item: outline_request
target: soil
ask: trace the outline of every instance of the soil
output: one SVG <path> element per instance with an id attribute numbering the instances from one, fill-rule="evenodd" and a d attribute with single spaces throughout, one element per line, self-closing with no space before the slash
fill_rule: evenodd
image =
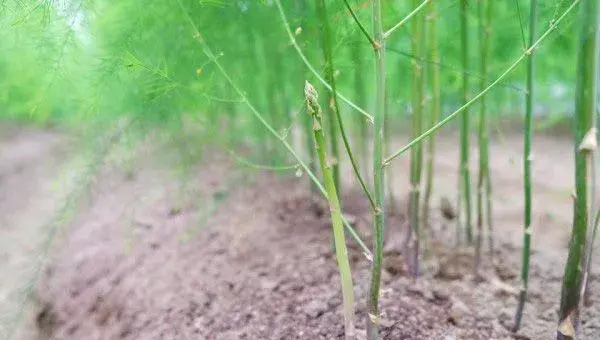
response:
<path id="1" fill-rule="evenodd" d="M 74 163 L 76 153 L 71 146 L 78 143 L 58 132 L 3 127 L 0 142 L 0 230 L 2 243 L 0 265 L 4 273 L 0 281 L 1 320 L 0 335 L 10 330 L 11 320 L 21 321 L 14 338 L 26 340 L 49 339 L 340 339 L 343 333 L 338 273 L 331 247 L 331 229 L 323 200 L 310 192 L 306 176 L 282 176 L 247 169 L 209 150 L 199 162 L 190 162 L 176 142 L 119 143 L 89 182 L 89 188 L 66 213 L 56 183 Z M 530 292 L 521 330 L 517 335 L 509 333 L 516 304 L 522 233 L 521 135 L 514 133 L 494 137 L 492 145 L 496 250 L 493 265 L 487 252 L 481 277 L 473 275 L 473 248 L 454 248 L 454 222 L 444 218 L 439 206 L 443 196 L 454 202 L 456 182 L 456 134 L 440 134 L 431 226 L 431 254 L 422 262 L 422 275 L 416 282 L 410 277 L 401 246 L 407 227 L 404 217 L 409 157 L 400 157 L 389 171 L 394 175 L 394 213 L 388 217 L 381 302 L 383 339 L 552 339 L 556 328 L 560 288 L 571 224 L 572 142 L 565 136 L 536 135 L 534 150 L 534 228 Z M 365 302 L 370 265 L 356 245 L 349 240 L 357 300 L 357 326 L 359 338 L 364 338 Z M 370 244 L 369 208 L 358 192 L 350 191 L 343 196 L 344 209 L 364 239 Z M 593 288 L 582 321 L 582 339 L 600 339 L 600 290 Z M 49 261 L 39 261 L 47 239 L 53 239 Z M 57 230 L 47 222 L 56 218 L 56 211 L 67 224 Z M 41 265 L 44 269 L 39 278 L 34 274 Z M 24 284 L 30 278 L 39 279 L 29 286 Z M 353 178 L 347 168 L 343 178 Z M 23 314 L 17 313 L 26 300 Z M 31 295 L 23 287 L 33 287 Z"/>

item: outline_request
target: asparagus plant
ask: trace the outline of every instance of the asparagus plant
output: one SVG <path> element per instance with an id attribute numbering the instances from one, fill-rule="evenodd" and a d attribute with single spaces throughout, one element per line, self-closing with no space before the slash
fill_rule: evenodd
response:
<path id="1" fill-rule="evenodd" d="M 428 7 L 427 18 L 428 25 L 426 31 L 427 33 L 428 57 L 431 63 L 427 71 L 429 85 L 431 88 L 431 104 L 429 108 L 428 115 L 429 120 L 428 124 L 428 128 L 433 127 L 439 119 L 441 107 L 440 68 L 439 46 L 437 28 L 437 19 L 436 6 L 435 2 L 431 2 Z M 429 229 L 430 204 L 433 187 L 435 156 L 435 135 L 433 134 L 427 140 L 427 161 L 425 170 L 426 172 L 422 214 L 424 227 Z"/>
<path id="2" fill-rule="evenodd" d="M 413 138 L 418 137 L 422 132 L 424 105 L 424 75 L 423 64 L 416 60 L 422 60 L 424 56 L 424 17 L 423 12 L 419 12 L 414 18 L 412 22 L 412 47 L 413 53 L 416 59 L 413 59 L 412 100 L 412 116 L 413 123 L 412 128 Z M 419 222 L 420 196 L 422 168 L 422 144 L 416 144 L 411 150 L 410 182 L 409 217 L 410 215 L 411 232 L 408 233 L 411 242 L 412 252 L 412 275 L 417 278 L 419 271 L 419 250 L 421 234 L 420 233 Z M 420 0 L 412 0 L 415 7 L 420 4 Z"/>
<path id="3" fill-rule="evenodd" d="M 340 204 L 333 175 L 332 166 L 327 156 L 327 148 L 322 126 L 323 122 L 323 115 L 318 100 L 318 95 L 315 89 L 310 83 L 306 82 L 304 90 L 307 108 L 313 122 L 313 132 L 315 140 L 315 144 L 323 177 L 324 184 L 327 194 L 333 227 L 336 257 L 340 271 L 342 288 L 344 311 L 345 339 L 352 339 L 354 334 L 354 328 L 353 324 L 354 314 L 354 296 L 350 265 L 348 257 L 341 210 Z"/>
<path id="4" fill-rule="evenodd" d="M 466 232 L 467 243 L 471 244 L 473 239 L 471 220 L 471 190 L 469 164 L 469 146 L 470 122 L 468 108 L 465 108 L 464 113 L 461 117 L 460 140 L 459 185 L 459 200 L 457 205 L 459 214 L 457 219 L 458 223 L 457 228 L 462 229 L 461 223 L 464 223 L 464 229 Z M 469 70 L 469 61 L 468 54 L 469 50 L 468 23 L 468 0 L 460 0 L 461 63 L 464 70 Z M 464 105 L 469 101 L 469 78 L 465 75 L 462 76 L 462 99 Z"/>
<path id="5" fill-rule="evenodd" d="M 572 340 L 577 338 L 580 313 L 580 302 L 584 264 L 584 254 L 588 225 L 589 208 L 588 203 L 588 196 L 590 192 L 589 173 L 591 156 L 596 148 L 596 133 L 594 126 L 595 113 L 598 105 L 597 99 L 598 81 L 598 55 L 599 51 L 598 32 L 598 24 L 600 13 L 600 6 L 596 0 L 582 0 L 581 13 L 581 23 L 582 27 L 579 44 L 574 125 L 575 147 L 575 184 L 573 224 L 568 256 L 563 279 L 557 336 L 558 340 Z"/>
<path id="6" fill-rule="evenodd" d="M 525 128 L 523 161 L 524 170 L 524 225 L 521 278 L 521 284 L 518 303 L 513 330 L 515 333 L 520 327 L 521 321 L 527 293 L 529 272 L 531 239 L 532 229 L 531 223 L 532 205 L 531 168 L 531 163 L 532 159 L 531 148 L 533 129 L 533 113 L 534 79 L 534 59 L 532 54 L 527 57 L 527 81 L 526 104 L 525 120 L 524 124 Z M 531 0 L 530 17 L 529 45 L 531 46 L 535 41 L 537 10 L 537 0 Z"/>
<path id="7" fill-rule="evenodd" d="M 385 224 L 385 202 L 384 179 L 385 175 L 383 147 L 384 139 L 386 108 L 385 46 L 382 23 L 382 17 L 381 0 L 373 0 L 372 7 L 372 14 L 375 61 L 375 101 L 373 147 L 373 167 L 374 197 L 375 205 L 373 223 L 373 257 L 371 279 L 369 291 L 367 298 L 367 340 L 379 340 L 379 301 L 383 252 L 383 235 Z"/>
<path id="8" fill-rule="evenodd" d="M 484 211 L 487 216 L 491 216 L 491 211 L 484 207 L 484 200 L 491 202 L 490 194 L 487 190 L 488 186 L 490 169 L 489 164 L 489 147 L 486 98 L 481 98 L 478 130 L 479 136 L 479 170 L 477 194 L 477 229 L 475 271 L 479 272 L 482 259 L 483 228 L 484 220 Z M 490 43 L 489 39 L 491 28 L 492 6 L 493 1 L 480 1 L 478 5 L 480 44 L 480 70 L 481 74 L 480 83 L 480 90 L 485 89 L 485 79 L 487 75 L 488 67 L 489 47 Z M 493 236 L 488 225 L 488 235 L 491 248 L 493 246 Z M 487 221 L 491 221 L 490 217 Z"/>

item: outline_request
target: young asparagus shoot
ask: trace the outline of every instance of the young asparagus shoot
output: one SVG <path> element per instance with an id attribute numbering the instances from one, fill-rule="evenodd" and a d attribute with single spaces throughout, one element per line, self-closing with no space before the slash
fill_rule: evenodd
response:
<path id="1" fill-rule="evenodd" d="M 433 127 L 440 117 L 441 98 L 439 54 L 439 48 L 437 28 L 437 19 L 436 6 L 435 2 L 431 2 L 428 7 L 427 14 L 427 32 L 428 58 L 433 62 L 429 65 L 427 73 L 429 84 L 431 88 L 431 103 L 429 108 L 428 123 L 428 128 Z M 429 228 L 430 204 L 433 188 L 435 157 L 435 135 L 431 135 L 427 140 L 427 156 L 425 184 L 422 215 L 423 217 L 423 224 L 425 228 Z"/>
<path id="2" fill-rule="evenodd" d="M 460 142 L 459 179 L 460 177 L 459 188 L 459 201 L 457 206 L 461 208 L 458 212 L 457 225 L 458 230 L 463 228 L 463 221 L 466 234 L 467 243 L 471 244 L 473 240 L 473 235 L 471 221 L 471 189 L 469 165 L 469 146 L 470 124 L 469 114 L 466 108 L 464 113 L 461 117 Z M 460 0 L 460 21 L 461 43 L 461 60 L 462 66 L 465 70 L 469 69 L 469 56 L 468 17 L 468 0 Z M 469 78 L 463 75 L 462 80 L 462 95 L 463 105 L 468 103 L 469 93 Z"/>
<path id="3" fill-rule="evenodd" d="M 353 339 L 354 333 L 354 295 L 352 278 L 345 237 L 340 204 L 336 189 L 333 175 L 332 166 L 327 156 L 325 138 L 322 127 L 323 119 L 323 115 L 318 100 L 318 96 L 317 92 L 309 82 L 306 82 L 304 92 L 308 112 L 312 118 L 315 143 L 323 177 L 324 184 L 327 194 L 334 234 L 335 252 L 341 278 L 343 301 L 345 333 L 345 339 Z"/>
<path id="4" fill-rule="evenodd" d="M 375 208 L 373 219 L 373 257 L 371 279 L 369 291 L 367 298 L 367 340 L 379 340 L 379 301 L 383 255 L 383 237 L 385 222 L 384 157 L 383 151 L 385 124 L 386 93 L 385 62 L 385 44 L 383 36 L 381 0 L 373 0 L 372 7 L 372 16 L 374 39 L 378 44 L 379 48 L 375 49 L 375 97 L 376 95 L 374 118 L 373 149 L 373 171 Z"/>
<path id="5" fill-rule="evenodd" d="M 590 163 L 597 144 L 594 126 L 595 113 L 598 105 L 597 95 L 598 87 L 598 58 L 599 52 L 598 33 L 598 23 L 600 15 L 600 5 L 597 0 L 583 0 L 581 8 L 581 29 L 579 47 L 574 124 L 575 144 L 575 187 L 573 224 L 568 256 L 563 281 L 559 313 L 559 321 L 557 333 L 557 340 L 576 340 L 579 327 L 580 303 L 584 265 L 584 254 L 588 225 L 589 208 L 588 203 L 588 198 L 590 187 L 589 175 Z"/>
<path id="6" fill-rule="evenodd" d="M 409 215 L 410 215 L 411 232 L 408 233 L 412 250 L 412 273 L 415 278 L 419 273 L 419 258 L 421 233 L 419 224 L 420 222 L 419 214 L 422 167 L 422 144 L 417 144 L 411 150 L 410 183 Z M 418 137 L 422 132 L 424 105 L 424 73 L 423 64 L 413 59 L 412 102 L 413 138 Z M 421 12 L 414 17 L 412 24 L 412 44 L 413 54 L 418 58 L 422 59 L 424 56 L 424 12 Z M 419 0 L 413 0 L 413 5 L 419 5 Z"/>
<path id="7" fill-rule="evenodd" d="M 528 284 L 532 227 L 532 190 L 531 167 L 532 155 L 533 113 L 534 83 L 534 59 L 532 54 L 527 57 L 527 87 L 526 100 L 524 148 L 523 158 L 524 174 L 524 220 L 523 249 L 521 265 L 521 284 L 518 303 L 513 330 L 515 332 L 519 331 L 528 288 Z M 537 14 L 537 0 L 531 0 L 530 13 L 530 20 L 529 45 L 531 46 L 535 41 Z"/>

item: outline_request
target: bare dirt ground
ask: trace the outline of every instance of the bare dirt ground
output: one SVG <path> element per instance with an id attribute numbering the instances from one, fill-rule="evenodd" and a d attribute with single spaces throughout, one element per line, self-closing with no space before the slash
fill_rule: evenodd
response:
<path id="1" fill-rule="evenodd" d="M 173 165 L 182 163 L 182 155 L 169 147 L 141 145 L 131 148 L 118 145 L 93 179 L 91 185 L 56 236 L 48 263 L 37 259 L 50 231 L 47 226 L 62 206 L 56 184 L 70 158 L 73 141 L 57 133 L 17 128 L 3 128 L 0 143 L 0 229 L 2 278 L 0 282 L 0 334 L 4 338 L 23 301 L 28 301 L 15 338 L 27 340 L 42 339 L 337 339 L 342 335 L 339 279 L 331 249 L 330 228 L 322 202 L 309 192 L 305 177 L 281 176 L 246 170 L 224 158 L 208 153 L 200 163 L 182 170 Z M 456 183 L 457 137 L 451 133 L 440 136 L 432 228 L 432 257 L 424 262 L 423 276 L 415 283 L 408 274 L 397 243 L 406 229 L 403 216 L 407 189 L 408 157 L 399 158 L 391 170 L 398 214 L 389 217 L 381 307 L 382 333 L 385 339 L 514 339 L 509 332 L 516 303 L 513 289 L 517 288 L 522 230 L 521 136 L 514 133 L 495 137 L 493 144 L 494 217 L 498 249 L 496 265 L 485 264 L 486 281 L 474 278 L 472 248 L 453 249 L 454 222 L 444 221 L 437 206 L 442 195 L 454 200 Z M 571 222 L 572 144 L 567 137 L 539 135 L 534 142 L 534 223 L 531 283 L 520 339 L 551 339 L 554 335 L 562 274 Z M 365 298 L 370 266 L 356 246 L 350 247 L 357 298 L 357 329 L 364 334 Z M 600 291 L 592 287 L 591 304 L 583 315 L 582 339 L 600 339 Z M 345 208 L 366 240 L 370 237 L 368 215 L 364 200 L 354 191 L 344 196 Z M 28 300 L 24 289 L 39 263 L 47 265 Z"/>

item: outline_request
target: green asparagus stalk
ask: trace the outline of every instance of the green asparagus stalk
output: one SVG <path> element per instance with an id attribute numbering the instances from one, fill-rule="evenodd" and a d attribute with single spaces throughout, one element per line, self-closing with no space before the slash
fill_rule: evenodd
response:
<path id="1" fill-rule="evenodd" d="M 379 340 L 379 301 L 383 252 L 383 236 L 385 224 L 385 195 L 384 184 L 385 176 L 383 146 L 384 142 L 385 121 L 386 111 L 385 44 L 383 34 L 381 0 L 373 0 L 372 6 L 373 38 L 376 43 L 375 51 L 375 90 L 376 96 L 374 118 L 373 151 L 373 171 L 375 208 L 373 222 L 373 257 L 371 279 L 369 291 L 367 298 L 367 340 Z"/>
<path id="2" fill-rule="evenodd" d="M 486 97 L 481 99 L 478 131 L 479 137 L 479 170 L 477 194 L 477 231 L 475 265 L 475 270 L 477 274 L 480 269 L 482 258 L 483 229 L 484 219 L 484 195 L 490 196 L 486 191 L 487 178 L 489 175 L 489 161 L 488 154 L 489 150 L 488 143 L 488 135 Z M 479 1 L 478 7 L 480 44 L 481 63 L 480 66 L 482 78 L 480 80 L 480 90 L 485 89 L 485 78 L 487 74 L 487 60 L 489 56 L 489 38 L 491 27 L 491 11 L 492 1 Z M 487 215 L 491 212 L 486 211 Z M 487 18 L 484 13 L 488 14 Z M 487 12 L 483 10 L 487 8 Z"/>
<path id="3" fill-rule="evenodd" d="M 427 18 L 428 25 L 427 30 L 428 37 L 427 39 L 429 59 L 431 62 L 427 74 L 429 79 L 429 83 L 431 87 L 431 103 L 428 118 L 429 116 L 428 128 L 433 127 L 440 117 L 441 105 L 440 70 L 440 63 L 439 48 L 437 28 L 437 19 L 436 6 L 435 2 L 431 2 L 428 7 Z M 429 228 L 430 204 L 433 188 L 435 157 L 435 133 L 427 139 L 427 157 L 425 186 L 423 202 L 423 224 L 425 228 Z"/>
<path id="4" fill-rule="evenodd" d="M 591 156 L 596 148 L 596 133 L 593 123 L 597 106 L 599 45 L 598 40 L 598 24 L 600 13 L 600 6 L 597 0 L 583 0 L 581 8 L 581 23 L 582 27 L 579 44 L 578 66 L 574 123 L 575 145 L 575 188 L 573 225 L 568 257 L 562 287 L 557 340 L 573 340 L 577 338 L 580 312 L 580 301 L 584 263 L 584 254 L 588 225 L 589 208 L 588 201 L 590 186 L 588 174 L 590 167 Z"/>
<path id="5" fill-rule="evenodd" d="M 525 131 L 523 160 L 524 172 L 524 222 L 523 247 L 521 277 L 521 284 L 518 303 L 513 330 L 515 333 L 520 327 L 528 286 L 531 238 L 532 230 L 531 222 L 532 200 L 531 175 L 531 161 L 532 159 L 531 148 L 533 129 L 532 125 L 533 121 L 534 72 L 534 60 L 533 55 L 529 55 L 527 59 L 527 89 L 526 98 Z M 531 0 L 530 19 L 529 45 L 531 46 L 535 41 L 537 14 L 537 0 Z"/>
<path id="6" fill-rule="evenodd" d="M 318 102 L 318 95 L 315 89 L 310 83 L 306 82 L 305 89 L 305 97 L 308 112 L 312 118 L 313 122 L 313 131 L 317 152 L 329 203 L 334 235 L 336 257 L 340 271 L 343 297 L 345 333 L 345 339 L 352 339 L 354 335 L 354 298 L 353 285 L 349 260 L 348 256 L 341 209 L 333 175 L 332 166 L 326 152 L 327 148 L 322 127 L 323 119 L 322 111 Z"/>
<path id="7" fill-rule="evenodd" d="M 419 214 L 422 167 L 422 144 L 416 144 L 411 150 L 410 185 L 411 183 L 409 204 L 411 229 L 410 237 L 413 254 L 412 265 L 413 276 L 417 277 L 419 273 L 419 258 L 421 234 L 419 225 L 420 221 Z M 422 133 L 424 100 L 424 75 L 423 64 L 413 59 L 412 102 L 413 124 L 412 128 L 413 138 L 417 137 Z M 412 24 L 412 47 L 413 53 L 418 59 L 423 59 L 424 55 L 424 12 L 419 12 L 414 18 Z M 415 7 L 420 4 L 420 0 L 412 0 Z"/>
<path id="8" fill-rule="evenodd" d="M 469 165 L 469 145 L 470 123 L 468 109 L 465 109 L 464 113 L 461 117 L 459 175 L 460 179 L 459 192 L 460 202 L 456 205 L 462 207 L 459 211 L 458 228 L 462 228 L 461 223 L 464 223 L 464 227 L 468 244 L 472 244 L 473 236 L 471 221 L 471 189 Z M 468 53 L 469 49 L 468 24 L 468 0 L 460 0 L 460 15 L 461 47 L 461 61 L 463 69 L 469 69 L 469 62 Z M 469 102 L 469 78 L 463 75 L 462 80 L 462 95 L 463 105 Z"/>

